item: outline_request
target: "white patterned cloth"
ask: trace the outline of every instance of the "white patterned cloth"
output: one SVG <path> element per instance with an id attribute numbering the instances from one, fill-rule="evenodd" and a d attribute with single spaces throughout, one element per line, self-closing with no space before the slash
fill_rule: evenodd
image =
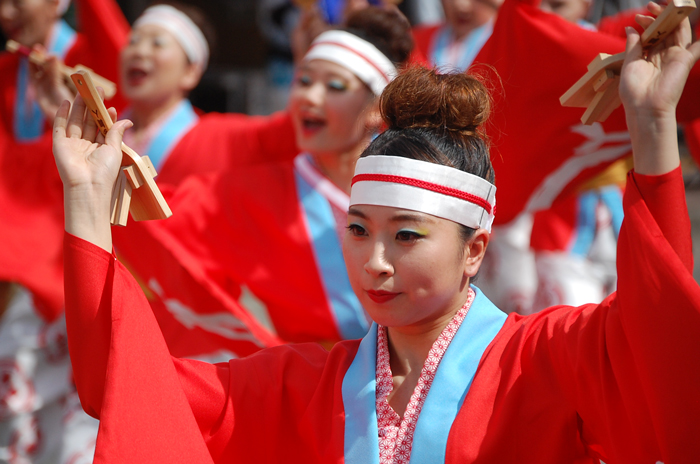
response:
<path id="1" fill-rule="evenodd" d="M 98 421 L 87 415 L 82 409 L 72 381 L 72 373 L 68 351 L 66 327 L 64 316 L 49 324 L 37 315 L 31 294 L 21 287 L 15 294 L 0 320 L 0 462 L 14 464 L 86 464 L 92 462 L 98 426 Z"/>
<path id="2" fill-rule="evenodd" d="M 402 419 L 388 403 L 388 397 L 393 389 L 393 376 L 391 370 L 386 328 L 382 326 L 378 327 L 376 374 L 376 406 L 378 426 L 380 459 L 380 464 L 408 464 L 410 460 L 413 438 L 417 422 L 440 363 L 449 345 L 465 318 L 475 296 L 475 292 L 470 289 L 467 301 L 444 329 L 432 346 L 421 372 L 419 379 Z"/>

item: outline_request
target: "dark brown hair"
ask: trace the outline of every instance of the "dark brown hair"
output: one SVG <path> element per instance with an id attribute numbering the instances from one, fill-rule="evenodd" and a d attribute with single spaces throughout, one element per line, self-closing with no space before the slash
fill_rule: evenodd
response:
<path id="1" fill-rule="evenodd" d="M 377 155 L 397 156 L 420 160 L 451 167 L 476 175 L 494 183 L 495 177 L 490 158 L 488 141 L 481 127 L 487 121 L 491 106 L 490 94 L 484 84 L 476 77 L 463 73 L 451 73 L 441 74 L 437 70 L 420 67 L 413 67 L 403 71 L 395 80 L 386 87 L 380 98 L 380 112 L 388 129 L 374 140 L 363 153 L 362 157 Z M 462 236 L 467 240 L 473 235 L 474 229 L 463 227 Z"/>
<path id="2" fill-rule="evenodd" d="M 371 43 L 397 65 L 405 63 L 409 57 L 414 47 L 410 24 L 406 18 L 396 9 L 386 9 L 375 7 L 368 7 L 351 13 L 347 20 L 345 30 Z"/>

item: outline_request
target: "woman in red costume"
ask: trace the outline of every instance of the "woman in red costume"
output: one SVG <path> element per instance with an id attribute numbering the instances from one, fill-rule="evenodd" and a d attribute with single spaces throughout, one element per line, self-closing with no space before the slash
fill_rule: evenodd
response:
<path id="1" fill-rule="evenodd" d="M 489 96 L 483 85 L 472 77 L 412 69 L 395 80 L 382 95 L 381 110 L 389 129 L 372 142 L 356 165 L 343 248 L 352 287 L 375 323 L 363 340 L 339 342 L 329 353 L 314 344 L 286 345 L 217 365 L 171 358 L 138 285 L 110 253 L 109 200 L 120 162 L 120 140 L 130 122 L 118 122 L 104 140 L 91 122 L 83 123 L 84 103 L 63 104 L 56 119 L 55 156 L 66 187 L 66 254 L 69 342 L 83 407 L 102 421 L 95 462 L 497 462 L 501 463 L 646 462 L 696 462 L 700 457 L 698 415 L 700 307 L 700 288 L 692 278 L 689 228 L 679 167 L 675 110 L 691 66 L 700 56 L 700 43 L 691 44 L 688 22 L 652 50 L 642 51 L 639 34 L 630 29 L 620 88 L 634 147 L 635 166 L 625 193 L 625 217 L 618 244 L 619 290 L 597 306 L 556 307 L 528 317 L 500 313 L 471 282 L 481 264 L 494 215 L 495 191 L 487 144 L 478 130 L 488 116 Z"/>
<path id="2" fill-rule="evenodd" d="M 369 8 L 352 14 L 345 30 L 327 31 L 319 36 L 301 62 L 291 91 L 289 111 L 297 144 L 303 152 L 293 159 L 226 171 L 218 176 L 194 178 L 182 184 L 169 201 L 174 213 L 172 221 L 141 224 L 135 229 L 117 232 L 115 241 L 119 253 L 137 272 L 163 300 L 177 299 L 183 305 L 181 284 L 169 285 L 163 273 L 152 269 L 155 258 L 145 259 L 156 247 L 144 246 L 144 240 L 155 240 L 168 250 L 192 276 L 203 276 L 236 299 L 245 287 L 263 303 L 280 338 L 289 342 L 320 341 L 334 342 L 363 336 L 369 327 L 369 321 L 348 280 L 340 244 L 344 235 L 351 182 L 356 160 L 378 130 L 381 122 L 377 115 L 377 97 L 409 56 L 412 46 L 409 23 L 398 11 Z M 173 319 L 168 311 L 163 316 Z"/>
<path id="3" fill-rule="evenodd" d="M 0 243 L 0 399 L 0 461 L 13 463 L 56 464 L 85 462 L 92 458 L 98 422 L 82 413 L 72 379 L 70 361 L 67 350 L 65 320 L 64 316 L 62 236 L 63 220 L 62 184 L 51 159 L 51 126 L 39 109 L 35 85 L 29 60 L 20 54 L 0 53 Z M 0 4 L 0 26 L 5 37 L 30 48 L 39 45 L 69 66 L 82 64 L 113 81 L 117 81 L 116 58 L 127 37 L 129 26 L 114 0 L 76 0 L 75 9 L 78 32 L 61 19 L 70 3 L 66 0 L 2 0 Z M 116 98 L 112 103 L 119 106 Z"/>
<path id="4" fill-rule="evenodd" d="M 199 9 L 190 5 L 167 1 L 155 3 L 144 11 L 134 24 L 127 42 L 120 52 L 115 64 L 119 67 L 119 91 L 127 106 L 124 115 L 134 122 L 134 131 L 125 137 L 125 143 L 142 156 L 148 156 L 159 174 L 158 183 L 176 184 L 189 175 L 220 171 L 229 167 L 279 159 L 290 159 L 297 153 L 290 119 L 285 112 L 268 117 L 251 117 L 239 114 L 200 114 L 186 97 L 198 84 L 208 65 L 214 39 L 213 28 Z M 44 113 L 51 119 L 69 90 L 61 79 L 57 78 L 58 68 L 53 64 L 46 67 L 38 85 Z"/>

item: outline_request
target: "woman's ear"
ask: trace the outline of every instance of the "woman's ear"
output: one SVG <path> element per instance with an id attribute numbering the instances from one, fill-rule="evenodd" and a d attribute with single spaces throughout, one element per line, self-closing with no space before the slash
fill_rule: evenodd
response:
<path id="1" fill-rule="evenodd" d="M 476 230 L 472 238 L 465 243 L 464 258 L 464 270 L 465 276 L 472 278 L 476 275 L 481 265 L 487 247 L 490 239 L 490 233 L 485 229 L 481 228 Z"/>
<path id="2" fill-rule="evenodd" d="M 180 86 L 186 95 L 196 87 L 199 83 L 202 77 L 203 73 L 202 66 L 198 64 L 188 63 L 185 72 L 182 76 L 180 83 Z"/>

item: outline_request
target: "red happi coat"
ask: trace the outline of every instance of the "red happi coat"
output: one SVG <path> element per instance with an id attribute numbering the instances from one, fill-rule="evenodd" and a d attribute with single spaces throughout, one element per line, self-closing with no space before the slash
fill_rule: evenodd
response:
<path id="1" fill-rule="evenodd" d="M 696 347 L 700 328 L 700 289 L 692 277 L 689 228 L 680 169 L 661 177 L 632 176 L 625 194 L 625 219 L 618 246 L 619 290 L 599 305 L 553 308 L 532 316 L 510 315 L 483 353 L 468 393 L 449 430 L 445 462 L 553 463 L 592 462 L 600 457 L 607 462 L 696 462 L 700 457 L 697 392 L 700 387 L 700 352 Z M 250 357 L 214 365 L 171 357 L 147 303 L 134 279 L 110 254 L 78 238 L 65 235 L 68 341 L 81 400 L 86 411 L 102 420 L 94 462 L 342 462 L 349 445 L 345 419 L 357 412 L 343 410 L 343 381 L 358 352 L 359 341 L 340 342 L 329 352 L 314 344 L 288 345 L 261 351 Z"/>
<path id="2" fill-rule="evenodd" d="M 293 127 L 288 112 L 280 112 L 269 116 L 250 116 L 242 114 L 231 114 L 209 113 L 201 116 L 197 122 L 177 143 L 170 151 L 164 164 L 158 173 L 157 180 L 159 184 L 177 185 L 189 176 L 239 169 L 244 166 L 292 159 L 298 153 Z"/>
<path id="3" fill-rule="evenodd" d="M 246 167 L 215 176 L 189 178 L 168 199 L 173 211 L 173 217 L 165 221 L 146 222 L 130 225 L 124 230 L 115 230 L 115 244 L 119 255 L 147 285 L 151 279 L 156 279 L 163 290 L 164 299 L 188 299 L 194 312 L 205 314 L 227 311 L 222 307 L 216 310 L 190 299 L 190 287 L 181 285 L 174 277 L 183 272 L 190 275 L 213 296 L 230 308 L 229 302 L 238 300 L 243 284 L 263 302 L 280 338 L 288 342 L 319 341 L 335 342 L 343 338 L 334 317 L 315 249 L 300 196 L 294 162 L 286 161 Z M 166 339 L 175 353 L 185 356 L 206 352 L 209 348 L 197 348 L 183 337 L 169 337 L 170 330 L 179 333 L 184 329 L 165 312 L 157 310 L 162 327 L 167 325 Z M 177 262 L 177 273 L 172 273 L 174 268 L 155 269 L 150 265 L 159 255 Z M 344 265 L 340 262 L 342 276 L 346 280 Z M 151 246 L 140 246 L 145 239 Z M 255 332 L 260 328 L 246 324 Z M 327 231 L 335 235 L 335 227 Z M 339 244 L 334 252 L 340 253 Z M 231 312 L 238 314 L 239 308 Z"/>
<path id="4" fill-rule="evenodd" d="M 42 136 L 30 142 L 21 142 L 14 139 L 13 130 L 19 56 L 4 52 L 0 56 L 0 243 L 0 280 L 18 282 L 33 293 L 36 306 L 44 319 L 52 322 L 63 310 L 62 255 L 63 203 L 62 186 L 51 151 L 51 131 L 48 126 Z M 128 25 L 119 8 L 113 0 L 77 0 L 77 8 L 79 31 L 65 58 L 67 65 L 84 64 L 110 80 L 117 82 L 118 52 L 127 41 Z M 121 105 L 119 99 L 115 98 L 112 104 Z"/>

